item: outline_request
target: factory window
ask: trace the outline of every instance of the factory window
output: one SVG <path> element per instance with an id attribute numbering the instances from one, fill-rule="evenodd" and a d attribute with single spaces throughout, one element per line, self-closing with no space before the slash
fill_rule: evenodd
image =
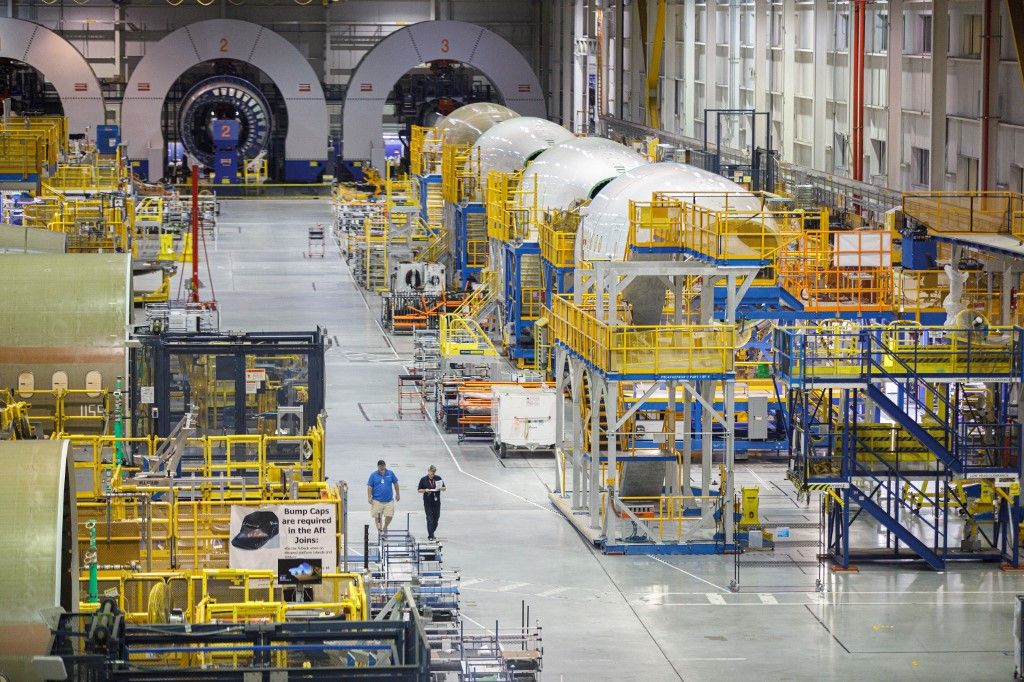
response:
<path id="1" fill-rule="evenodd" d="M 871 139 L 872 145 L 877 164 L 877 174 L 881 175 L 886 173 L 886 141 L 874 139 Z"/>
<path id="2" fill-rule="evenodd" d="M 929 55 L 932 51 L 932 15 L 927 14 L 920 17 L 920 44 L 921 46 L 920 53 Z"/>
<path id="3" fill-rule="evenodd" d="M 51 387 L 53 391 L 66 391 L 68 388 L 68 376 L 66 372 L 62 371 L 58 371 L 53 373 L 51 380 Z"/>
<path id="4" fill-rule="evenodd" d="M 889 27 L 888 14 L 885 12 L 879 12 L 874 15 L 873 30 L 871 36 L 871 43 L 867 51 L 874 53 L 880 53 L 888 51 L 888 35 Z"/>
<path id="5" fill-rule="evenodd" d="M 930 154 L 929 150 L 915 147 L 911 147 L 912 155 L 913 184 L 920 186 L 927 186 L 929 183 L 930 169 Z"/>
<path id="6" fill-rule="evenodd" d="M 982 46 L 982 17 L 979 15 L 965 15 L 963 18 L 963 25 L 962 56 L 981 56 Z"/>
<path id="7" fill-rule="evenodd" d="M 18 393 L 25 398 L 29 398 L 34 390 L 34 375 L 30 372 L 22 372 L 18 377 Z"/>
<path id="8" fill-rule="evenodd" d="M 779 4 L 779 10 L 772 8 L 770 17 L 769 36 L 770 45 L 773 47 L 782 47 L 783 28 L 781 4 Z"/>
<path id="9" fill-rule="evenodd" d="M 845 134 L 835 133 L 834 138 L 833 152 L 834 154 L 834 165 L 836 169 L 846 169 L 848 165 L 847 143 Z"/>
<path id="10" fill-rule="evenodd" d="M 100 372 L 94 370 L 87 373 L 85 379 L 85 389 L 89 397 L 95 397 L 99 396 L 102 390 L 102 376 Z"/>
<path id="11" fill-rule="evenodd" d="M 834 35 L 834 49 L 839 50 L 845 50 L 849 48 L 849 13 L 839 13 L 836 19 Z"/>

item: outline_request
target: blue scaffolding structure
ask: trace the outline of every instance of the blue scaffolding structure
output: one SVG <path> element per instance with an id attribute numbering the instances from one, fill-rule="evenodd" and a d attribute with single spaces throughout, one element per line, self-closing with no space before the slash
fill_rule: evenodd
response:
<path id="1" fill-rule="evenodd" d="M 1019 483 L 1021 472 L 1021 422 L 1016 410 L 1024 368 L 1021 328 L 953 329 L 944 327 L 893 326 L 844 330 L 840 328 L 779 328 L 776 333 L 776 367 L 788 389 L 790 421 L 790 474 L 799 490 L 825 490 L 827 552 L 838 567 L 847 568 L 857 562 L 921 560 L 935 570 L 944 570 L 947 560 L 989 560 L 1020 568 L 1019 525 L 1022 519 Z M 854 532 L 854 524 L 863 514 L 872 518 L 886 531 L 883 546 Z M 984 486 L 993 491 L 992 515 L 977 514 L 974 503 Z"/>

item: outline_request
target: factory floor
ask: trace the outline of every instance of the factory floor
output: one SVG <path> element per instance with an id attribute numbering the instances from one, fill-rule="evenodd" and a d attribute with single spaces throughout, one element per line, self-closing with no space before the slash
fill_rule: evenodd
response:
<path id="1" fill-rule="evenodd" d="M 605 556 L 588 546 L 547 500 L 553 461 L 543 456 L 499 460 L 485 444 L 461 445 L 426 421 L 397 421 L 397 378 L 411 355 L 411 338 L 388 339 L 379 326 L 379 299 L 358 289 L 335 247 L 322 260 L 305 258 L 307 226 L 332 221 L 327 200 L 223 201 L 218 240 L 208 246 L 222 329 L 287 330 L 324 326 L 333 344 L 327 353 L 327 477 L 349 482 L 351 535 L 361 540 L 363 524 L 369 522 L 363 484 L 380 457 L 400 478 L 403 494 L 396 523 L 425 536 L 422 506 L 413 489 L 431 463 L 449 485 L 438 532 L 447 565 L 461 570 L 464 614 L 481 627 L 493 628 L 496 620 L 518 627 L 523 600 L 543 627 L 545 680 L 709 680 L 713 679 L 824 680 L 864 679 L 976 680 L 1009 679 L 1013 672 L 1013 601 L 1024 588 L 1024 576 L 986 565 L 960 565 L 940 575 L 926 569 L 862 566 L 859 573 L 824 573 L 825 592 L 815 593 L 818 504 L 798 503 L 793 487 L 785 481 L 783 464 L 739 464 L 736 484 L 761 486 L 761 514 L 770 527 L 791 526 L 792 538 L 773 552 L 749 553 L 741 558 L 739 593 L 727 590 L 734 573 L 734 557 Z M 873 537 L 874 530 L 865 525 L 861 537 Z"/>

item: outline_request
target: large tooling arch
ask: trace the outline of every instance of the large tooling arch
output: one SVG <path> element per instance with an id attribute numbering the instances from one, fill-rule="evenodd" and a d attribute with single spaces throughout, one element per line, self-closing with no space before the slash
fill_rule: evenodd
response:
<path id="1" fill-rule="evenodd" d="M 232 19 L 217 19 L 197 22 L 174 31 L 149 48 L 133 72 L 127 86 L 122 106 L 122 135 L 127 144 L 129 159 L 147 159 L 153 174 L 163 166 L 164 142 L 161 126 L 162 107 L 167 94 L 180 75 L 197 64 L 218 59 L 232 59 L 248 63 L 258 68 L 274 82 L 284 98 L 289 122 L 285 143 L 285 159 L 296 161 L 322 161 L 327 158 L 328 136 L 328 115 L 323 91 L 316 73 L 298 50 L 283 37 L 256 24 Z"/>
<path id="2" fill-rule="evenodd" d="M 0 57 L 16 60 L 27 64 L 38 70 L 54 87 L 60 97 L 68 123 L 69 133 L 86 133 L 87 128 L 94 136 L 96 126 L 105 124 L 105 110 L 100 86 L 94 72 L 85 59 L 73 45 L 49 29 L 29 21 L 9 18 L 0 18 Z"/>
<path id="3" fill-rule="evenodd" d="M 456 21 L 426 21 L 409 26 L 391 33 L 366 54 L 357 66 L 347 88 L 343 112 L 343 154 L 346 161 L 370 161 L 378 170 L 384 166 L 383 128 L 382 111 L 389 92 L 404 74 L 421 64 L 437 60 L 453 60 L 472 66 L 489 78 L 499 92 L 505 105 L 523 116 L 546 117 L 546 106 L 540 83 L 529 64 L 516 48 L 495 33 L 477 25 Z"/>

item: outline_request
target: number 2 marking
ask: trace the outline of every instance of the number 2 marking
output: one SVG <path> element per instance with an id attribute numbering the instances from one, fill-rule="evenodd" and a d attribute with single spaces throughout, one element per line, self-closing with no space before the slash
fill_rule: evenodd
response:
<path id="1" fill-rule="evenodd" d="M 449 43 L 449 39 L 445 38 L 441 40 L 441 53 L 448 53 L 450 48 Z"/>
<path id="2" fill-rule="evenodd" d="M 231 130 L 229 124 L 222 124 L 220 128 L 220 135 L 222 139 L 230 138 Z"/>
<path id="3" fill-rule="evenodd" d="M 229 43 L 228 38 L 221 38 L 219 46 L 219 52 L 224 53 L 228 51 Z"/>

